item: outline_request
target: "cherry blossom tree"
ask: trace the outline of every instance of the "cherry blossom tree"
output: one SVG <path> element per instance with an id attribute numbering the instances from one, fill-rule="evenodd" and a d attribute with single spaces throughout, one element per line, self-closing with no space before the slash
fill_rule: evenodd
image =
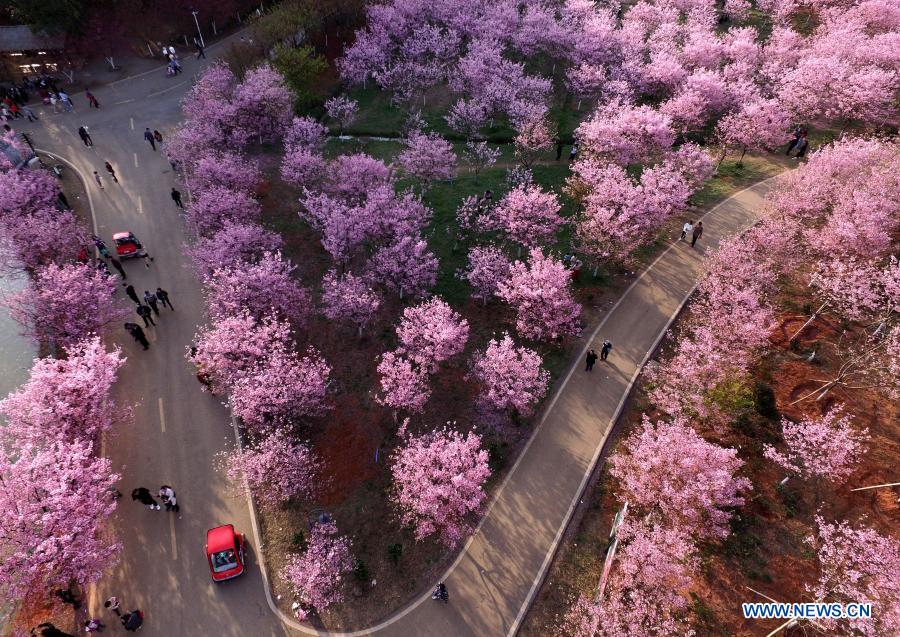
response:
<path id="1" fill-rule="evenodd" d="M 65 347 L 73 345 L 88 335 L 98 333 L 109 323 L 122 320 L 128 315 L 128 311 L 113 300 L 117 285 L 113 277 L 88 264 L 68 264 L 61 266 L 51 264 L 35 270 L 34 281 L 32 285 L 12 295 L 5 300 L 12 316 L 23 328 L 25 334 L 41 343 L 54 342 Z"/>
<path id="2" fill-rule="evenodd" d="M 648 106 L 632 106 L 616 102 L 598 108 L 589 120 L 582 123 L 576 131 L 576 137 L 581 143 L 581 154 L 593 156 L 617 163 L 622 166 L 637 162 L 647 163 L 669 151 L 674 143 L 674 134 L 669 117 Z"/>
<path id="3" fill-rule="evenodd" d="M 247 72 L 242 82 L 235 87 L 233 101 L 237 116 L 237 124 L 250 134 L 266 141 L 277 141 L 291 123 L 292 107 L 292 96 L 281 75 L 266 63 Z"/>
<path id="4" fill-rule="evenodd" d="M 20 598 L 30 591 L 68 587 L 73 580 L 84 586 L 100 579 L 104 571 L 116 563 L 122 546 L 103 529 L 116 507 L 115 484 L 121 477 L 112 472 L 110 461 L 94 454 L 93 443 L 85 440 L 56 440 L 52 435 L 43 442 L 21 441 L 0 451 L 0 506 L 5 513 L 0 520 L 0 535 L 3 539 L 4 567 L 0 573 L 0 590 L 6 600 Z"/>
<path id="5" fill-rule="evenodd" d="M 338 124 L 339 134 L 343 134 L 344 129 L 354 122 L 358 113 L 358 102 L 344 96 L 336 96 L 326 101 L 325 106 L 326 114 Z"/>
<path id="6" fill-rule="evenodd" d="M 491 148 L 486 141 L 482 141 L 478 142 L 469 140 L 463 155 L 477 178 L 481 171 L 495 164 L 501 153 L 499 148 Z"/>
<path id="7" fill-rule="evenodd" d="M 507 193 L 486 215 L 488 229 L 501 230 L 511 241 L 530 248 L 535 248 L 542 244 L 552 243 L 556 233 L 565 222 L 560 216 L 561 205 L 555 193 L 543 191 L 539 186 L 532 184 L 515 188 Z"/>
<path id="8" fill-rule="evenodd" d="M 195 268 L 202 277 L 210 276 L 218 267 L 227 268 L 241 262 L 252 263 L 264 254 L 278 251 L 282 246 L 281 236 L 255 224 L 225 221 L 220 229 L 208 237 L 200 237 L 193 245 L 185 247 L 185 252 L 192 261 Z"/>
<path id="9" fill-rule="evenodd" d="M 57 182 L 48 171 L 40 170 L 0 170 L 0 223 L 7 226 L 12 218 L 22 215 L 30 214 L 42 209 L 52 209 L 58 197 L 59 187 Z"/>
<path id="10" fill-rule="evenodd" d="M 398 353 L 403 354 L 429 373 L 435 373 L 440 363 L 463 351 L 469 335 L 469 325 L 467 320 L 463 318 L 439 297 L 434 297 L 415 306 L 406 308 L 396 329 L 400 347 Z"/>
<path id="11" fill-rule="evenodd" d="M 407 358 L 394 352 L 387 352 L 382 355 L 377 370 L 380 377 L 380 385 L 381 393 L 374 399 L 380 404 L 394 410 L 396 418 L 397 411 L 401 410 L 411 413 L 421 413 L 432 391 L 428 385 L 428 376 L 425 370 Z"/>
<path id="12" fill-rule="evenodd" d="M 408 436 L 404 445 L 394 453 L 391 469 L 394 489 L 392 498 L 399 510 L 402 525 L 413 527 L 417 541 L 436 534 L 445 545 L 452 546 L 458 544 L 471 530 L 468 518 L 479 511 L 486 497 L 483 486 L 490 476 L 487 451 L 481 448 L 481 438 L 472 431 L 465 435 L 445 428 L 422 436 Z"/>
<path id="13" fill-rule="evenodd" d="M 549 385 L 550 375 L 542 366 L 542 360 L 539 354 L 528 348 L 517 346 L 509 334 L 505 333 L 501 339 L 491 339 L 484 351 L 475 354 L 472 364 L 472 373 L 483 385 L 481 399 L 496 409 L 516 411 L 524 416 L 530 416 L 536 403 L 545 396 Z"/>
<path id="14" fill-rule="evenodd" d="M 332 269 L 327 272 L 322 282 L 322 298 L 325 316 L 332 320 L 352 322 L 357 328 L 360 336 L 365 328 L 374 317 L 381 304 L 381 298 L 368 286 L 363 279 L 347 272 L 340 276 Z"/>
<path id="15" fill-rule="evenodd" d="M 303 357 L 285 347 L 274 345 L 248 369 L 241 371 L 229 386 L 229 403 L 233 412 L 253 432 L 269 432 L 275 427 L 291 425 L 297 418 L 321 416 L 328 409 L 326 400 L 331 368 L 316 350 L 311 346 Z"/>
<path id="16" fill-rule="evenodd" d="M 867 430 L 863 429 L 858 432 L 851 425 L 852 417 L 845 413 L 841 405 L 830 409 L 824 416 L 802 419 L 798 424 L 782 417 L 782 433 L 787 448 L 784 454 L 769 445 L 764 445 L 764 455 L 780 466 L 806 479 L 823 479 L 837 482 L 847 478 L 856 466 L 863 451 L 863 446 L 868 440 Z"/>
<path id="17" fill-rule="evenodd" d="M 275 431 L 245 448 L 236 450 L 222 457 L 222 464 L 228 479 L 249 496 L 253 494 L 260 505 L 271 507 L 280 505 L 295 497 L 311 498 L 315 492 L 318 460 L 307 445 L 296 441 L 280 430 Z"/>
<path id="18" fill-rule="evenodd" d="M 218 231 L 223 228 L 226 222 L 243 224 L 256 222 L 260 214 L 260 204 L 246 192 L 233 190 L 222 186 L 212 186 L 207 189 L 200 191 L 186 209 L 186 217 L 189 224 L 199 236 L 207 236 Z"/>
<path id="19" fill-rule="evenodd" d="M 329 174 L 333 177 L 323 186 L 328 193 L 353 202 L 359 202 L 364 201 L 369 192 L 381 186 L 393 185 L 394 176 L 391 169 L 382 161 L 363 153 L 347 155 L 340 155 L 329 164 Z"/>
<path id="20" fill-rule="evenodd" d="M 345 576 L 353 569 L 350 540 L 338 534 L 336 525 L 331 522 L 318 522 L 310 531 L 303 554 L 290 554 L 280 572 L 281 578 L 285 580 L 301 605 L 321 612 L 332 604 L 341 602 L 344 598 L 343 589 Z"/>
<path id="21" fill-rule="evenodd" d="M 223 392 L 242 375 L 256 367 L 257 363 L 267 356 L 270 351 L 277 348 L 286 349 L 290 341 L 290 325 L 272 316 L 257 319 L 245 310 L 238 314 L 224 317 L 201 329 L 195 337 L 195 350 L 189 353 L 188 358 L 210 379 L 212 390 L 217 393 Z"/>
<path id="22" fill-rule="evenodd" d="M 286 149 L 290 149 L 299 147 L 303 147 L 312 152 L 320 152 L 324 148 L 328 132 L 328 128 L 313 118 L 308 116 L 302 117 L 294 117 L 290 125 L 284 133 L 284 144 Z"/>
<path id="23" fill-rule="evenodd" d="M 449 127 L 454 131 L 465 137 L 470 142 L 476 138 L 481 128 L 483 128 L 487 121 L 488 110 L 486 106 L 478 101 L 461 99 L 452 106 L 445 118 Z"/>
<path id="24" fill-rule="evenodd" d="M 659 515 L 665 526 L 679 528 L 686 534 L 712 538 L 724 538 L 729 534 L 728 522 L 732 515 L 723 509 L 742 505 L 744 500 L 740 493 L 752 489 L 749 480 L 734 476 L 744 463 L 738 459 L 736 450 L 718 446 L 703 439 L 683 419 L 677 418 L 670 422 L 658 421 L 654 423 L 644 414 L 642 426 L 632 434 L 610 461 L 610 472 L 618 482 L 623 499 L 645 512 Z"/>
<path id="25" fill-rule="evenodd" d="M 280 174 L 284 180 L 296 186 L 304 188 L 314 188 L 322 183 L 328 173 L 328 166 L 326 160 L 319 154 L 302 145 L 289 147 L 282 159 Z"/>
<path id="26" fill-rule="evenodd" d="M 247 157 L 237 152 L 226 150 L 213 150 L 202 155 L 192 164 L 190 183 L 192 188 L 198 193 L 215 186 L 219 186 L 237 191 L 242 191 L 253 194 L 261 179 L 258 163 L 254 160 Z"/>
<path id="27" fill-rule="evenodd" d="M 727 114 L 717 124 L 717 133 L 723 148 L 719 163 L 723 160 L 729 146 L 741 149 L 741 156 L 737 163 L 741 163 L 747 150 L 771 150 L 781 145 L 789 135 L 790 127 L 790 120 L 782 105 L 776 100 L 758 100 L 742 106 L 739 111 Z"/>
<path id="28" fill-rule="evenodd" d="M 18 269 L 22 265 L 33 270 L 41 266 L 51 264 L 61 265 L 75 261 L 82 246 L 87 245 L 87 236 L 80 222 L 70 210 L 61 211 L 49 208 L 42 208 L 26 215 L 21 215 L 3 224 L 1 241 L 7 246 L 8 258 L 15 260 L 15 264 L 11 263 L 6 267 Z"/>
<path id="29" fill-rule="evenodd" d="M 579 318 L 581 306 L 573 301 L 569 287 L 571 275 L 561 262 L 544 255 L 540 249 L 531 249 L 528 263 L 517 261 L 512 264 L 510 278 L 498 285 L 497 296 L 514 307 L 516 314 L 516 330 L 523 337 L 534 340 L 553 340 L 569 335 L 577 334 L 580 330 Z"/>
<path id="30" fill-rule="evenodd" d="M 397 160 L 406 173 L 421 180 L 424 189 L 434 180 L 451 179 L 455 176 L 457 159 L 451 144 L 435 133 L 426 133 L 417 130 L 410 133 L 405 143 L 406 149 L 398 155 Z"/>
<path id="31" fill-rule="evenodd" d="M 841 316 L 853 321 L 881 324 L 900 310 L 900 260 L 892 255 L 882 266 L 876 261 L 862 261 L 853 255 L 820 262 L 810 281 L 812 285 L 819 293 L 824 302 L 822 309 L 826 306 L 834 308 Z"/>
<path id="32" fill-rule="evenodd" d="M 482 299 L 485 305 L 496 293 L 500 282 L 505 280 L 509 277 L 511 265 L 503 252 L 494 246 L 475 246 L 469 251 L 467 268 L 458 275 L 466 280 L 473 289 L 473 297 Z"/>
<path id="33" fill-rule="evenodd" d="M 873 529 L 863 526 L 853 528 L 846 522 L 829 523 L 817 515 L 817 536 L 806 541 L 816 549 L 820 566 L 819 580 L 806 588 L 814 599 L 844 602 L 871 602 L 873 606 L 872 619 L 867 621 L 823 620 L 824 627 L 834 634 L 849 634 L 873 637 L 897 633 L 900 628 L 900 591 L 897 586 L 896 574 L 900 568 L 900 544 L 895 538 L 883 536 Z"/>
<path id="34" fill-rule="evenodd" d="M 530 168 L 539 156 L 553 147 L 554 143 L 555 132 L 544 117 L 530 118 L 517 125 L 517 134 L 514 140 L 516 156 L 525 167 Z"/>
<path id="35" fill-rule="evenodd" d="M 99 337 L 93 336 L 67 347 L 65 358 L 36 358 L 29 374 L 29 380 L 0 402 L 0 412 L 6 419 L 8 435 L 37 442 L 51 438 L 63 441 L 82 440 L 97 440 L 101 433 L 109 431 L 117 419 L 121 421 L 123 410 L 111 399 L 110 392 L 119 369 L 125 361 L 119 348 L 106 352 Z"/>
<path id="36" fill-rule="evenodd" d="M 418 237 L 404 236 L 398 240 L 379 249 L 370 259 L 370 275 L 373 280 L 381 283 L 390 289 L 398 291 L 401 299 L 406 295 L 420 296 L 436 284 L 438 265 L 438 260 L 428 248 L 425 240 Z"/>
<path id="37" fill-rule="evenodd" d="M 238 262 L 226 267 L 217 268 L 204 280 L 205 292 L 210 315 L 214 319 L 237 314 L 245 309 L 258 318 L 273 313 L 299 324 L 305 321 L 310 310 L 311 300 L 309 292 L 299 284 L 293 276 L 296 267 L 279 253 L 264 253 L 257 262 Z"/>

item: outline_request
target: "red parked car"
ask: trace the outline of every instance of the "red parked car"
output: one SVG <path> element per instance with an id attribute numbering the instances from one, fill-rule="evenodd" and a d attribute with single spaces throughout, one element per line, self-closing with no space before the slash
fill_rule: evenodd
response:
<path id="1" fill-rule="evenodd" d="M 132 232 L 120 232 L 113 235 L 113 239 L 116 247 L 116 253 L 119 258 L 129 258 L 143 256 L 147 253 L 143 246 Z"/>
<path id="2" fill-rule="evenodd" d="M 233 525 L 229 524 L 210 529 L 207 533 L 206 549 L 207 559 L 211 570 L 212 580 L 219 582 L 240 576 L 245 571 L 244 554 L 245 535 L 235 532 Z"/>

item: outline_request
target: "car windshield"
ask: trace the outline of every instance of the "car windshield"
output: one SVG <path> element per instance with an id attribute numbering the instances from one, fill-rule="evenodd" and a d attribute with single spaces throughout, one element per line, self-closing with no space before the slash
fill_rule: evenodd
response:
<path id="1" fill-rule="evenodd" d="M 237 567 L 237 560 L 235 551 L 232 548 L 225 551 L 212 553 L 212 560 L 213 568 L 216 573 L 223 572 Z"/>

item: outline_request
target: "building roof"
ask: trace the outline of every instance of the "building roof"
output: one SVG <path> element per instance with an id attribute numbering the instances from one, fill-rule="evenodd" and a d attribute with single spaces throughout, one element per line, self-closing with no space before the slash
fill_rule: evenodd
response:
<path id="1" fill-rule="evenodd" d="M 0 26 L 0 53 L 19 52 L 33 50 L 57 50 L 64 48 L 65 34 L 52 34 L 36 33 L 28 26 L 22 25 L 14 26 Z"/>

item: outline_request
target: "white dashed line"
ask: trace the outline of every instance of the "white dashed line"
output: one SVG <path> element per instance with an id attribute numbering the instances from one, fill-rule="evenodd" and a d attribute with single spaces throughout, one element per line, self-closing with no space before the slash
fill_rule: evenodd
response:
<path id="1" fill-rule="evenodd" d="M 162 433 L 166 433 L 166 424 L 163 400 L 160 396 L 158 399 L 158 406 L 160 421 L 160 425 Z"/>
<path id="2" fill-rule="evenodd" d="M 137 153 L 134 153 L 133 156 L 134 165 L 137 169 L 138 166 L 139 168 L 138 157 Z"/>

